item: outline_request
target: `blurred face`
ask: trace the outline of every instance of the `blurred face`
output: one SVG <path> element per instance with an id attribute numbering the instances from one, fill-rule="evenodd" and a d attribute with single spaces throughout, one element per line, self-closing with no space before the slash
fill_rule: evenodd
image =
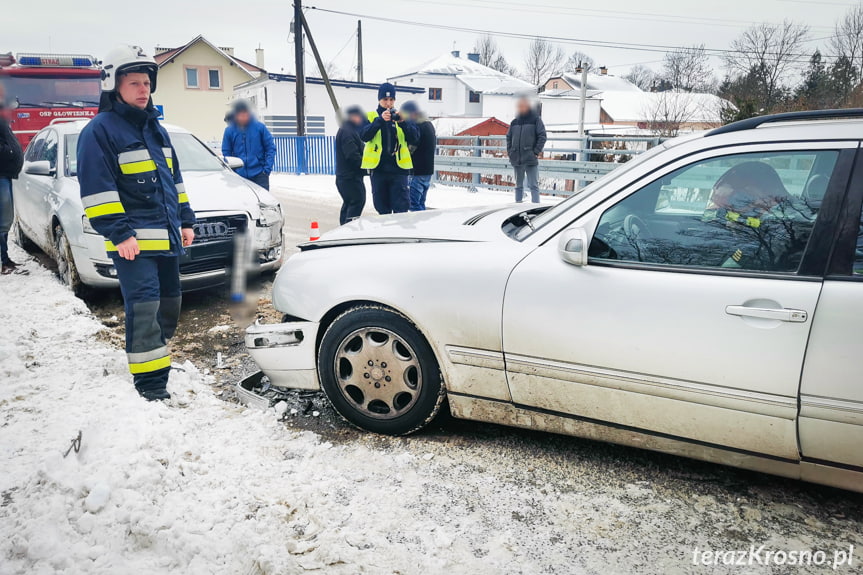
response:
<path id="1" fill-rule="evenodd" d="M 117 93 L 122 101 L 131 106 L 141 109 L 146 109 L 150 99 L 151 87 L 150 76 L 146 73 L 129 73 L 119 77 L 118 82 Z"/>
<path id="2" fill-rule="evenodd" d="M 526 115 L 530 112 L 531 108 L 530 102 L 526 98 L 522 98 L 517 101 L 516 108 L 518 115 Z"/>
<path id="3" fill-rule="evenodd" d="M 349 116 L 349 120 L 354 124 L 356 125 L 360 125 L 363 123 L 364 119 L 361 115 L 357 114 L 353 114 Z"/>
<path id="4" fill-rule="evenodd" d="M 243 127 L 247 126 L 250 122 L 251 118 L 250 112 L 243 110 L 237 111 L 234 115 L 234 119 L 237 125 Z"/>
<path id="5" fill-rule="evenodd" d="M 379 101 L 380 106 L 386 109 L 389 109 L 394 108 L 395 104 L 395 98 L 384 98 Z"/>

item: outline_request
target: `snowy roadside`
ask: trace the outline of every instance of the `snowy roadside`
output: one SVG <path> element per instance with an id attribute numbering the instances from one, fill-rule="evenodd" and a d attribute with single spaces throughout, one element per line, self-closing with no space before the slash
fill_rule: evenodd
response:
<path id="1" fill-rule="evenodd" d="M 499 191 L 482 188 L 472 191 L 465 187 L 447 185 L 436 182 L 429 190 L 427 204 L 430 209 L 442 209 L 481 206 L 504 205 L 514 202 L 514 192 Z M 294 175 L 281 173 L 271 175 L 271 186 L 276 193 L 280 192 L 313 197 L 324 201 L 341 202 L 338 194 L 333 176 L 315 175 Z M 373 214 L 371 190 L 369 178 L 365 178 L 367 197 L 365 214 Z M 541 204 L 553 205 L 565 198 L 554 196 L 541 196 Z"/>
<path id="2" fill-rule="evenodd" d="M 859 497 L 664 456 L 645 457 L 638 451 L 542 434 L 513 435 L 510 444 L 483 441 L 483 431 L 395 439 L 359 434 L 356 440 L 334 446 L 312 433 L 287 430 L 274 414 L 246 410 L 215 398 L 205 376 L 189 363 L 176 366 L 168 388 L 188 405 L 177 407 L 142 402 L 131 387 L 122 353 L 99 340 L 100 323 L 49 272 L 30 261 L 30 275 L 0 277 L 0 543 L 0 574 L 160 573 L 278 575 L 299 573 L 432 575 L 447 573 L 567 574 L 740 572 L 738 567 L 696 569 L 691 562 L 693 549 L 737 549 L 763 543 L 774 549 L 833 549 L 852 544 L 863 548 Z M 80 429 L 83 439 L 80 453 L 63 454 Z M 783 573 L 788 569 L 765 567 L 759 573 Z M 27 257 L 15 247 L 13 260 Z M 824 572 L 822 567 L 794 572 Z"/>

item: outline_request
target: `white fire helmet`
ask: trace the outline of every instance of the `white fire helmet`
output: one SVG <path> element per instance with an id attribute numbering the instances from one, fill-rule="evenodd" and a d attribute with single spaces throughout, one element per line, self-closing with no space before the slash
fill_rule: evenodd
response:
<path id="1" fill-rule="evenodd" d="M 141 47 L 130 45 L 119 45 L 108 52 L 102 62 L 102 78 L 101 85 L 103 93 L 116 91 L 118 75 L 135 72 L 146 73 L 150 76 L 151 88 L 151 93 L 155 93 L 158 66 L 153 57 L 147 55 Z"/>

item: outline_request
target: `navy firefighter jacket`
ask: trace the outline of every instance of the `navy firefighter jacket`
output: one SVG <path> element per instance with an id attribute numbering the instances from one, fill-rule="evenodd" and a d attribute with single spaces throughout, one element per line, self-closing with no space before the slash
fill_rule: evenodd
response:
<path id="1" fill-rule="evenodd" d="M 158 122 L 158 111 L 151 106 L 144 111 L 119 101 L 113 101 L 111 109 L 101 111 L 83 129 L 78 140 L 78 158 L 77 171 L 82 202 L 92 227 L 106 239 L 106 251 L 113 257 L 119 257 L 116 244 L 136 235 L 141 256 L 177 255 L 183 252 L 180 228 L 191 228 L 196 220 L 185 191 L 178 161 L 167 132 Z"/>

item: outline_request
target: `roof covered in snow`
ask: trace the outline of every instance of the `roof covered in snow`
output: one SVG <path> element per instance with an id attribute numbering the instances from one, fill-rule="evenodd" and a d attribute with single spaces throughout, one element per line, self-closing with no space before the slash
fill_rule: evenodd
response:
<path id="1" fill-rule="evenodd" d="M 621 77 L 609 75 L 604 75 L 588 73 L 587 78 L 587 84 L 588 90 L 607 91 L 638 92 L 643 92 L 638 86 Z M 581 89 L 581 74 L 571 73 L 565 73 L 560 77 L 574 89 Z"/>
<path id="2" fill-rule="evenodd" d="M 442 117 L 432 120 L 436 133 L 438 137 L 456 135 L 491 119 L 490 117 Z"/>
<path id="3" fill-rule="evenodd" d="M 602 108 L 614 122 L 641 122 L 653 118 L 670 116 L 682 119 L 683 122 L 716 123 L 721 122 L 720 112 L 729 103 L 713 94 L 680 92 L 644 92 L 639 90 L 634 92 L 630 91 L 604 91 L 597 96 L 602 99 Z"/>
<path id="4" fill-rule="evenodd" d="M 388 78 L 389 81 L 394 81 L 411 76 L 450 76 L 454 77 L 466 85 L 470 90 L 483 93 L 505 93 L 510 94 L 533 89 L 533 86 L 529 83 L 466 58 L 461 57 L 452 53 L 447 53 L 401 74 Z"/>

